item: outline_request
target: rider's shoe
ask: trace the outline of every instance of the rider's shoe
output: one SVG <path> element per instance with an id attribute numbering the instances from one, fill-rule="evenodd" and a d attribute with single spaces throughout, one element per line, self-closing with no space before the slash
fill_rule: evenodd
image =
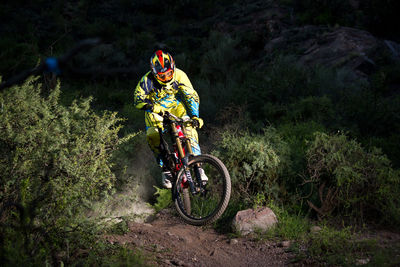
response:
<path id="1" fill-rule="evenodd" d="M 203 183 L 204 184 L 208 182 L 208 178 L 205 173 L 206 172 L 202 169 L 204 168 L 199 167 L 199 171 L 201 178 L 201 179 Z"/>
<path id="2" fill-rule="evenodd" d="M 171 171 L 165 171 L 163 172 L 162 173 L 162 186 L 167 189 L 171 189 L 172 188 L 172 184 L 171 182 L 172 176 L 170 172 Z"/>

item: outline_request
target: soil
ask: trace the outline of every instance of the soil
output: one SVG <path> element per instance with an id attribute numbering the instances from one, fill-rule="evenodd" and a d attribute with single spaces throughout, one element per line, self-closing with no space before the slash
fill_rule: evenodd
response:
<path id="1" fill-rule="evenodd" d="M 257 241 L 249 237 L 241 237 L 229 238 L 227 235 L 219 233 L 210 227 L 204 227 L 192 226 L 185 223 L 171 210 L 165 209 L 156 215 L 151 222 L 145 223 L 139 223 L 131 222 L 128 224 L 129 230 L 125 235 L 113 235 L 107 236 L 107 240 L 112 243 L 116 243 L 124 244 L 133 249 L 140 249 L 145 255 L 149 255 L 151 260 L 147 264 L 159 266 L 227 266 L 231 267 L 238 266 L 288 266 L 295 255 L 288 251 L 289 242 Z"/>

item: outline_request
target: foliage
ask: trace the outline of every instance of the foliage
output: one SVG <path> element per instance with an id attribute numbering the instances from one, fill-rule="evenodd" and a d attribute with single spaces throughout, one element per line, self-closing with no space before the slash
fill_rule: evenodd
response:
<path id="1" fill-rule="evenodd" d="M 158 212 L 167 207 L 172 203 L 172 199 L 171 190 L 159 188 L 155 186 L 153 187 L 157 190 L 156 191 L 153 195 L 157 196 L 156 201 L 153 206 L 157 213 Z"/>
<path id="2" fill-rule="evenodd" d="M 215 153 L 224 163 L 230 172 L 232 181 L 233 191 L 250 204 L 255 203 L 260 196 L 258 193 L 266 195 L 266 199 L 271 199 L 278 200 L 280 195 L 279 178 L 283 171 L 289 164 L 288 154 L 289 154 L 287 145 L 279 136 L 274 128 L 270 127 L 265 129 L 264 134 L 260 135 L 252 135 L 247 132 L 236 133 L 225 132 L 219 145 L 219 149 Z"/>
<path id="3" fill-rule="evenodd" d="M 115 245 L 111 245 L 103 243 L 101 247 L 95 249 L 90 251 L 86 259 L 82 260 L 79 262 L 74 262 L 74 265 L 84 264 L 86 266 L 148 266 L 152 266 L 148 264 L 149 258 L 140 251 L 134 251 L 130 248 L 125 246 Z"/>
<path id="4" fill-rule="evenodd" d="M 108 234 L 110 229 L 100 224 L 95 224 L 88 220 L 84 220 L 80 227 L 70 234 L 64 240 L 65 245 L 64 250 L 58 252 L 54 260 L 62 264 L 76 266 L 149 266 L 146 264 L 150 259 L 139 250 L 137 249 L 134 250 L 123 245 L 116 243 L 113 244 L 104 238 L 103 234 Z M 113 226 L 115 234 L 121 234 L 125 232 L 127 227 L 124 221 Z"/>
<path id="5" fill-rule="evenodd" d="M 283 206 L 276 205 L 273 201 L 268 203 L 268 207 L 272 209 L 276 215 L 279 223 L 273 228 L 267 232 L 263 234 L 262 239 L 266 238 L 270 238 L 277 237 L 286 240 L 292 240 L 301 241 L 306 239 L 308 231 L 310 227 L 310 221 L 302 215 L 298 214 L 292 214 L 288 212 L 288 209 Z"/>
<path id="6" fill-rule="evenodd" d="M 207 48 L 207 53 L 204 54 L 201 63 L 202 67 L 200 71 L 202 76 L 212 81 L 221 80 L 226 80 L 232 76 L 236 76 L 235 75 L 237 71 L 234 62 L 239 59 L 237 57 L 241 54 L 235 48 L 239 41 L 233 39 L 230 35 L 215 31 L 210 33 L 209 38 L 205 40 L 203 45 L 206 50 Z"/>
<path id="7" fill-rule="evenodd" d="M 378 220 L 398 226 L 398 220 L 400 214 L 398 197 L 399 193 L 400 174 L 398 170 L 393 169 L 389 160 L 380 150 L 375 148 L 370 151 L 365 151 L 357 141 L 349 139 L 344 133 L 333 134 L 329 135 L 324 133 L 317 132 L 307 151 L 307 157 L 310 180 L 319 190 L 320 203 L 321 207 L 317 208 L 311 203 L 313 208 L 318 212 L 320 216 L 326 216 L 335 211 L 342 218 L 349 216 L 356 220 Z"/>
<path id="8" fill-rule="evenodd" d="M 95 114 L 90 108 L 90 99 L 75 101 L 67 108 L 58 104 L 60 92 L 59 85 L 46 97 L 42 96 L 41 87 L 31 78 L 21 86 L 15 86 L 3 92 L 0 96 L 2 107 L 0 114 L 0 167 L 2 187 L 0 191 L 2 240 L 15 241 L 15 248 L 21 256 L 35 254 L 38 260 L 42 262 L 61 247 L 63 238 L 77 227 L 76 217 L 90 205 L 91 201 L 102 199 L 111 192 L 116 178 L 111 170 L 111 152 L 116 149 L 119 142 L 118 132 L 121 127 L 115 113 L 105 112 L 100 116 Z M 14 259 L 9 258 L 12 254 L 2 252 L 3 263 Z M 34 253 L 39 249 L 42 253 Z"/>
<path id="9" fill-rule="evenodd" d="M 354 234 L 352 233 L 351 228 L 346 228 L 339 230 L 335 230 L 324 225 L 321 230 L 315 233 L 313 233 L 309 236 L 307 250 L 307 256 L 310 257 L 318 262 L 330 265 L 350 266 L 356 263 L 356 255 L 363 255 L 364 252 L 374 250 L 375 246 L 374 242 L 357 242 Z"/>
<path id="10" fill-rule="evenodd" d="M 373 252 L 373 256 L 370 262 L 371 267 L 372 266 L 395 266 L 400 264 L 400 256 L 398 252 L 399 250 L 400 252 L 400 245 L 397 243 L 392 246 L 382 249 L 375 249 Z"/>
<path id="11" fill-rule="evenodd" d="M 32 43 L 18 42 L 12 38 L 2 38 L 0 41 L 0 51 L 3 51 L 0 55 L 0 70 L 14 71 L 19 67 L 25 68 L 34 67 L 37 60 L 36 54 L 38 49 L 36 44 Z"/>
<path id="12" fill-rule="evenodd" d="M 334 127 L 343 123 L 343 114 L 350 102 L 348 95 L 352 93 L 357 94 L 359 90 L 363 85 L 361 81 L 349 79 L 349 71 L 345 69 L 332 69 L 316 66 L 306 67 L 298 63 L 297 57 L 293 54 L 286 54 L 282 55 L 278 54 L 269 59 L 264 60 L 271 62 L 262 70 L 257 70 L 253 73 L 246 76 L 245 83 L 247 90 L 243 90 L 238 96 L 237 100 L 241 102 L 246 102 L 253 121 L 261 121 L 275 124 L 292 122 L 296 123 L 300 122 L 313 121 Z M 351 121 L 353 124 L 358 122 Z"/>
<path id="13" fill-rule="evenodd" d="M 201 105 L 202 115 L 211 120 L 215 120 L 215 115 L 219 113 L 221 106 L 227 106 L 237 98 L 236 92 L 241 92 L 243 88 L 240 85 L 245 76 L 247 68 L 246 64 L 236 64 L 239 61 L 245 62 L 247 52 L 239 47 L 239 41 L 228 34 L 215 31 L 211 31 L 207 39 L 202 42 L 202 48 L 205 52 L 201 56 L 199 60 L 201 64 L 196 64 L 197 69 L 194 70 L 200 74 L 192 81 L 201 98 Z M 198 59 L 192 59 L 195 61 Z"/>

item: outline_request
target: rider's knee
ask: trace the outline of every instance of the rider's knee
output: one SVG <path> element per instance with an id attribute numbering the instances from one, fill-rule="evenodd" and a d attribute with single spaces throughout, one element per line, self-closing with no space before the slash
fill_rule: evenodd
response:
<path id="1" fill-rule="evenodd" d="M 192 139 L 194 139 L 198 144 L 198 135 L 197 131 L 194 127 L 186 126 L 186 132 L 187 136 L 191 138 Z"/>
<path id="2" fill-rule="evenodd" d="M 154 148 L 159 147 L 160 145 L 160 137 L 158 128 L 155 127 L 151 127 L 147 129 L 146 134 L 147 140 L 151 147 Z"/>

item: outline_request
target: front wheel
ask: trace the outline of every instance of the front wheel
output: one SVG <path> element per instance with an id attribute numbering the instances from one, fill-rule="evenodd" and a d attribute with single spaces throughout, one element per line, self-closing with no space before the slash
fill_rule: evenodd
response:
<path id="1" fill-rule="evenodd" d="M 195 156 L 188 162 L 188 167 L 196 189 L 196 193 L 194 195 L 188 188 L 187 177 L 183 168 L 179 173 L 173 188 L 174 204 L 179 214 L 184 220 L 186 222 L 193 225 L 203 225 L 211 223 L 218 219 L 224 212 L 229 202 L 231 191 L 231 182 L 229 174 L 224 164 L 219 159 L 214 156 L 206 154 Z M 199 184 L 195 176 L 200 166 L 203 170 L 208 178 L 208 181 Z"/>

